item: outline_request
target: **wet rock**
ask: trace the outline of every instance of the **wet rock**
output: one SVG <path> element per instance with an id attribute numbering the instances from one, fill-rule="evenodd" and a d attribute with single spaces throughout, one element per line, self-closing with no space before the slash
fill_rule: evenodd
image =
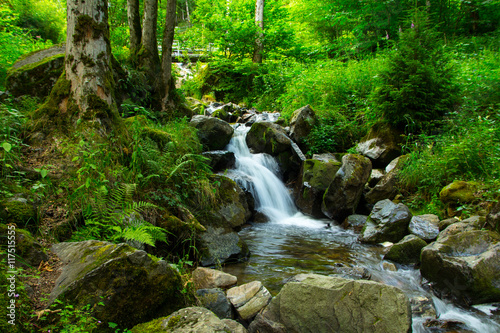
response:
<path id="1" fill-rule="evenodd" d="M 308 159 L 304 161 L 302 168 L 302 177 L 296 202 L 299 209 L 306 214 L 308 214 L 318 218 L 324 217 L 321 208 L 323 200 L 323 196 L 328 187 L 333 180 L 337 172 L 341 168 L 341 163 L 335 160 L 324 161 L 315 159 Z"/>
<path id="2" fill-rule="evenodd" d="M 207 231 L 200 235 L 200 243 L 201 260 L 200 264 L 203 266 L 212 266 L 225 263 L 245 261 L 249 255 L 248 245 L 242 240 L 236 232 L 221 228 L 207 227 Z"/>
<path id="3" fill-rule="evenodd" d="M 202 307 L 188 307 L 177 311 L 166 317 L 159 318 L 147 323 L 140 324 L 131 329 L 131 333 L 156 332 L 183 333 L 210 333 L 219 332 L 238 333 L 242 330 L 235 330 L 230 328 L 225 322 L 220 319 L 211 311 Z"/>
<path id="4" fill-rule="evenodd" d="M 400 142 L 401 144 L 401 133 L 395 129 L 386 124 L 378 123 L 370 129 L 369 133 L 360 141 L 356 147 L 357 152 L 362 155 L 368 157 L 376 168 L 387 166 L 392 160 L 400 155 L 401 151 Z"/>
<path id="5" fill-rule="evenodd" d="M 436 239 L 439 233 L 439 217 L 433 214 L 425 214 L 423 215 L 413 216 L 410 222 L 408 229 L 410 233 L 415 235 L 427 242 L 432 241 Z"/>
<path id="6" fill-rule="evenodd" d="M 233 134 L 234 130 L 228 123 L 224 121 L 217 118 L 206 116 L 201 115 L 193 116 L 190 122 L 190 126 L 194 127 L 198 130 L 197 133 L 201 143 L 208 149 L 205 150 L 219 150 L 224 148 L 229 142 Z"/>
<path id="7" fill-rule="evenodd" d="M 402 204 L 396 204 L 387 199 L 377 202 L 374 206 L 372 211 L 361 233 L 360 241 L 367 243 L 379 243 L 388 241 L 394 243 L 400 241 L 407 233 L 408 226 L 412 216 L 408 208 Z"/>
<path id="8" fill-rule="evenodd" d="M 314 111 L 310 105 L 307 105 L 295 111 L 294 111 L 290 120 L 290 137 L 298 144 L 301 149 L 306 149 L 305 140 L 317 122 L 317 118 Z"/>
<path id="9" fill-rule="evenodd" d="M 440 192 L 440 199 L 443 203 L 447 204 L 470 203 L 476 199 L 475 193 L 478 189 L 478 184 L 475 182 L 455 181 L 450 184 L 444 187 Z"/>
<path id="10" fill-rule="evenodd" d="M 121 327 L 130 327 L 158 316 L 170 313 L 178 308 L 182 303 L 183 295 L 179 292 L 183 289 L 179 273 L 165 261 L 151 258 L 146 252 L 134 249 L 125 244 L 114 244 L 92 240 L 83 242 L 55 244 L 51 249 L 65 264 L 53 290 L 50 295 L 50 304 L 57 298 L 78 308 L 90 304 L 91 315 L 104 322 L 115 322 Z M 105 306 L 98 305 L 101 301 Z"/>
<path id="11" fill-rule="evenodd" d="M 232 320 L 233 316 L 233 313 L 231 304 L 221 288 L 214 288 L 212 289 L 200 289 L 196 291 L 198 301 L 200 302 L 202 306 L 213 312 L 215 314 L 221 319 L 227 318 Z"/>
<path id="12" fill-rule="evenodd" d="M 432 331 L 445 332 L 452 332 L 469 333 L 473 333 L 476 331 L 468 330 L 466 324 L 462 322 L 452 320 L 432 319 L 427 319 L 423 326 L 432 329 Z"/>
<path id="13" fill-rule="evenodd" d="M 350 229 L 359 232 L 362 230 L 368 218 L 368 216 L 364 215 L 358 215 L 354 214 L 356 215 L 351 215 L 346 218 L 342 224 L 342 227 L 346 229 Z"/>
<path id="14" fill-rule="evenodd" d="M 419 317 L 427 317 L 436 318 L 437 316 L 436 310 L 433 302 L 431 298 L 421 296 L 417 296 L 410 299 L 411 308 L 412 310 L 412 314 Z"/>
<path id="15" fill-rule="evenodd" d="M 389 251 L 385 254 L 384 259 L 390 260 L 396 262 L 400 264 L 418 264 L 420 261 L 420 255 L 421 251 L 427 244 L 424 240 L 414 235 L 407 235 L 400 241 L 392 246 Z"/>
<path id="16" fill-rule="evenodd" d="M 237 277 L 223 272 L 218 270 L 203 267 L 199 267 L 193 271 L 192 275 L 193 283 L 196 289 L 224 288 L 229 288 L 237 283 Z"/>
<path id="17" fill-rule="evenodd" d="M 397 158 L 398 162 L 390 171 L 386 173 L 374 187 L 365 195 L 365 199 L 368 203 L 373 204 L 381 200 L 387 199 L 392 200 L 394 199 L 397 193 L 396 185 L 397 181 L 397 177 L 403 165 L 406 160 L 406 156 L 401 156 Z"/>
<path id="18" fill-rule="evenodd" d="M 500 301 L 500 235 L 492 231 L 480 230 L 471 230 L 449 235 L 441 238 L 422 249 L 421 256 L 421 270 L 422 276 L 434 283 L 435 288 L 440 290 L 445 294 L 449 294 L 458 301 L 467 304 L 477 304 Z"/>
<path id="19" fill-rule="evenodd" d="M 260 281 L 255 281 L 236 287 L 231 288 L 227 292 L 227 297 L 234 307 L 239 315 L 244 321 L 252 318 L 269 303 L 272 297 L 267 289 L 262 284 Z"/>
<path id="20" fill-rule="evenodd" d="M 13 96 L 18 97 L 24 95 L 35 96 L 41 98 L 48 96 L 55 83 L 63 71 L 65 56 L 65 46 L 57 45 L 47 49 L 35 52 L 24 58 L 16 62 L 7 74 L 6 83 L 6 88 Z"/>
<path id="21" fill-rule="evenodd" d="M 477 230 L 481 229 L 485 221 L 485 217 L 475 216 L 470 217 L 470 218 L 454 223 L 450 225 L 442 231 L 439 234 L 437 239 L 439 240 L 443 238 L 451 235 L 455 235 L 461 233 L 465 231 L 470 231 Z"/>
<path id="22" fill-rule="evenodd" d="M 397 271 L 397 267 L 392 263 L 387 262 L 383 262 L 382 264 L 382 268 L 387 271 L 397 272 L 395 271 Z"/>
<path id="23" fill-rule="evenodd" d="M 342 157 L 342 165 L 335 175 L 333 180 L 324 194 L 322 206 L 322 212 L 328 217 L 342 222 L 347 216 L 354 214 L 360 200 L 364 186 L 368 180 L 371 170 L 371 163 L 369 159 L 360 155 L 352 154 L 347 154 Z"/>
<path id="24" fill-rule="evenodd" d="M 227 169 L 234 168 L 235 164 L 235 158 L 234 153 L 224 150 L 218 150 L 214 151 L 208 151 L 201 154 L 209 159 L 208 163 L 214 173 L 221 172 Z"/>
<path id="25" fill-rule="evenodd" d="M 274 297 L 269 306 L 263 311 L 263 316 L 273 322 L 277 322 L 283 325 L 288 332 L 408 332 L 411 328 L 411 313 L 409 300 L 403 292 L 394 287 L 371 281 L 360 280 L 356 281 L 337 277 L 330 277 L 313 274 L 302 274 L 295 277 L 292 281 L 285 284 L 278 295 Z"/>

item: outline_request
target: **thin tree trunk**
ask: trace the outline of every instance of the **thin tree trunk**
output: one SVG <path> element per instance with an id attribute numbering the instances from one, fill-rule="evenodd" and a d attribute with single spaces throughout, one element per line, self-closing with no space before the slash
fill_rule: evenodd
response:
<path id="1" fill-rule="evenodd" d="M 127 0 L 127 12 L 128 22 L 130 34 L 130 57 L 134 65 L 137 60 L 136 55 L 140 48 L 141 42 L 142 31 L 141 27 L 139 5 L 139 0 Z"/>
<path id="2" fill-rule="evenodd" d="M 173 105 L 171 93 L 175 86 L 173 81 L 171 68 L 172 66 L 172 46 L 174 38 L 176 19 L 176 8 L 177 0 L 167 0 L 167 10 L 165 22 L 165 27 L 162 45 L 162 79 L 164 86 L 164 91 L 162 101 L 162 107 L 163 111 L 169 110 Z"/>
<path id="3" fill-rule="evenodd" d="M 66 79 L 70 81 L 72 97 L 79 110 L 79 118 L 104 120 L 113 118 L 118 115 L 114 94 L 114 84 L 111 65 L 111 51 L 109 39 L 109 33 L 107 0 L 89 0 L 85 1 L 75 0 L 67 0 L 67 24 L 66 58 L 65 65 Z M 69 101 L 61 102 L 60 108 L 61 112 L 66 112 L 66 108 L 62 104 Z"/>
<path id="4" fill-rule="evenodd" d="M 258 35 L 255 41 L 253 57 L 252 61 L 255 63 L 262 63 L 263 53 L 263 40 L 264 18 L 264 0 L 256 0 L 255 21 L 258 28 Z"/>
<path id="5" fill-rule="evenodd" d="M 187 22 L 190 23 L 190 14 L 189 9 L 188 0 L 186 0 L 186 8 L 187 18 Z"/>
<path id="6" fill-rule="evenodd" d="M 156 35 L 157 27 L 158 5 L 158 0 L 145 0 L 144 5 L 144 12 L 142 36 L 142 49 L 140 52 L 140 66 L 148 72 L 154 73 L 158 73 L 160 66 L 160 62 L 157 41 L 157 33 Z"/>

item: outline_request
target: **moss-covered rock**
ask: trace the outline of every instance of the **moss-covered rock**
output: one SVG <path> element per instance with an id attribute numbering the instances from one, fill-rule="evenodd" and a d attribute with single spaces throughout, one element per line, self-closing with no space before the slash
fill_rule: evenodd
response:
<path id="1" fill-rule="evenodd" d="M 19 267 L 30 267 L 28 266 L 37 267 L 42 260 L 47 262 L 48 257 L 44 249 L 33 237 L 29 231 L 23 229 L 17 228 L 13 229 L 15 233 L 13 234 L 11 229 L 9 230 L 8 226 L 4 224 L 0 224 L 0 236 L 3 238 L 15 241 L 16 261 L 16 266 Z M 8 238 L 8 237 L 16 236 L 14 239 Z"/>
<path id="2" fill-rule="evenodd" d="M 14 97 L 25 95 L 35 96 L 41 98 L 48 96 L 55 83 L 63 71 L 65 52 L 64 46 L 58 45 L 51 48 L 32 53 L 16 62 L 8 73 L 6 80 L 6 88 Z"/>
<path id="3" fill-rule="evenodd" d="M 370 176 L 372 167 L 369 159 L 363 156 L 355 154 L 347 154 L 342 157 L 342 166 L 337 172 L 333 180 L 324 194 L 322 206 L 322 212 L 328 217 L 342 222 L 347 216 L 354 214 L 362 194 L 363 189 Z"/>
<path id="4" fill-rule="evenodd" d="M 286 134 L 282 127 L 272 122 L 255 122 L 252 126 L 246 137 L 246 142 L 249 148 L 253 149 L 255 153 L 266 153 L 275 156 L 285 152 L 291 152 L 291 141 Z"/>
<path id="5" fill-rule="evenodd" d="M 13 223 L 19 226 L 33 226 L 37 224 L 38 220 L 37 208 L 34 204 L 27 199 L 18 197 L 12 197 L 0 201 L 0 220 L 4 223 Z"/>
<path id="6" fill-rule="evenodd" d="M 294 111 L 290 120 L 290 135 L 293 140 L 304 150 L 306 148 L 305 144 L 305 140 L 317 122 L 317 118 L 314 111 L 310 105 L 307 105 L 295 111 Z"/>
<path id="7" fill-rule="evenodd" d="M 498 302 L 500 298 L 500 235 L 495 232 L 483 230 L 472 230 L 450 235 L 439 239 L 424 248 L 421 253 L 421 270 L 422 276 L 434 283 L 435 287 L 441 291 L 444 295 L 448 295 L 465 304 L 479 304 L 487 302 Z"/>
<path id="8" fill-rule="evenodd" d="M 476 199 L 475 192 L 477 192 L 479 185 L 477 182 L 454 181 L 450 184 L 444 187 L 440 192 L 440 198 L 443 203 L 448 204 L 470 203 Z"/>
<path id="9" fill-rule="evenodd" d="M 197 134 L 201 142 L 207 150 L 218 150 L 223 149 L 229 142 L 235 130 L 226 122 L 217 118 L 200 115 L 197 115 L 192 118 L 189 125 L 194 127 L 198 130 Z"/>
<path id="10" fill-rule="evenodd" d="M 402 264 L 418 264 L 420 261 L 420 255 L 422 248 L 428 244 L 424 240 L 414 235 L 407 235 L 400 241 L 392 246 L 389 251 L 385 254 L 384 259 L 390 260 Z"/>
<path id="11" fill-rule="evenodd" d="M 114 244 L 92 240 L 83 242 L 71 243 L 58 243 L 51 248 L 61 259 L 65 264 L 62 271 L 50 296 L 50 303 L 57 298 L 68 304 L 80 307 L 90 304 L 94 316 L 104 322 L 113 322 L 123 327 L 129 328 L 158 316 L 167 315 L 184 305 L 181 280 L 179 273 L 164 261 L 150 257 L 146 252 L 134 249 L 125 244 Z"/>

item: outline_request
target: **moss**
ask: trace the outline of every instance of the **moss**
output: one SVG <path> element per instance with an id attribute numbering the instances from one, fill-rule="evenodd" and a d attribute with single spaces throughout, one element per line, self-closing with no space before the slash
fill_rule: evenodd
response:
<path id="1" fill-rule="evenodd" d="M 454 182 L 444 187 L 441 191 L 439 195 L 442 202 L 451 204 L 462 203 L 468 203 L 472 202 L 476 199 L 475 192 L 477 192 L 480 186 L 480 184 L 476 182 L 454 181 Z"/>
<path id="2" fill-rule="evenodd" d="M 172 328 L 176 326 L 180 321 L 182 317 L 179 315 L 175 316 L 171 316 L 167 324 L 167 328 Z"/>
<path id="3" fill-rule="evenodd" d="M 136 326 L 130 330 L 133 333 L 142 333 L 146 332 L 151 333 L 158 333 L 167 331 L 163 328 L 163 322 L 167 318 L 163 317 L 162 318 L 158 318 L 146 323 L 143 323 Z"/>
<path id="4" fill-rule="evenodd" d="M 311 186 L 320 190 L 326 190 L 334 178 L 336 173 L 340 168 L 342 164 L 341 162 L 331 161 L 333 162 L 325 162 L 313 159 L 309 159 L 304 162 L 303 169 L 303 181 L 308 182 Z"/>
<path id="5" fill-rule="evenodd" d="M 36 208 L 30 203 L 26 201 L 22 200 L 14 200 L 10 199 L 12 200 L 1 202 L 0 205 L 0 220 L 3 220 L 5 222 L 14 223 L 20 225 L 34 224 L 38 221 Z"/>
<path id="6" fill-rule="evenodd" d="M 77 16 L 77 21 L 75 25 L 75 32 L 73 35 L 74 42 L 77 43 L 84 41 L 86 36 L 91 33 L 93 39 L 97 39 L 101 37 L 107 38 L 108 33 L 106 20 L 100 23 L 97 22 L 88 15 L 84 15 Z"/>
<path id="7" fill-rule="evenodd" d="M 152 140 L 157 144 L 160 149 L 161 150 L 162 150 L 166 147 L 168 143 L 172 142 L 172 139 L 170 134 L 162 130 L 149 127 L 143 127 L 142 129 L 141 136 L 150 138 Z"/>

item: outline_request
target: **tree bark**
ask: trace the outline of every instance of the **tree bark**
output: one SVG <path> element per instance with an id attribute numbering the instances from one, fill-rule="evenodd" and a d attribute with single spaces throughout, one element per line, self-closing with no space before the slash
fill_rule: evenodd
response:
<path id="1" fill-rule="evenodd" d="M 140 66 L 147 71 L 150 71 L 157 74 L 160 68 L 160 64 L 157 41 L 157 33 L 156 35 L 157 27 L 158 5 L 158 0 L 145 0 L 144 5 L 144 12 L 142 36 L 142 48 L 140 58 Z"/>
<path id="2" fill-rule="evenodd" d="M 162 78 L 164 86 L 164 89 L 162 101 L 162 111 L 168 111 L 173 105 L 171 93 L 175 86 L 173 81 L 171 68 L 172 66 L 172 46 L 174 38 L 176 19 L 176 8 L 177 0 L 167 0 L 167 9 L 165 23 L 165 27 L 162 45 Z"/>
<path id="3" fill-rule="evenodd" d="M 262 63 L 263 55 L 263 41 L 264 19 L 264 0 L 256 0 L 255 21 L 258 28 L 258 35 L 255 41 L 253 57 L 252 61 L 255 63 Z"/>
<path id="4" fill-rule="evenodd" d="M 66 79 L 71 82 L 70 97 L 79 109 L 79 119 L 85 119 L 111 120 L 118 115 L 114 94 L 114 83 L 111 64 L 111 51 L 109 35 L 107 0 L 67 0 L 67 25 L 66 56 L 65 65 Z M 61 112 L 66 112 L 65 105 L 60 105 Z"/>
<path id="5" fill-rule="evenodd" d="M 139 0 L 127 0 L 127 12 L 128 22 L 130 34 L 130 57 L 133 64 L 135 65 L 137 60 L 136 57 L 137 53 L 139 50 L 141 43 L 142 28 L 141 27 L 139 5 Z"/>

